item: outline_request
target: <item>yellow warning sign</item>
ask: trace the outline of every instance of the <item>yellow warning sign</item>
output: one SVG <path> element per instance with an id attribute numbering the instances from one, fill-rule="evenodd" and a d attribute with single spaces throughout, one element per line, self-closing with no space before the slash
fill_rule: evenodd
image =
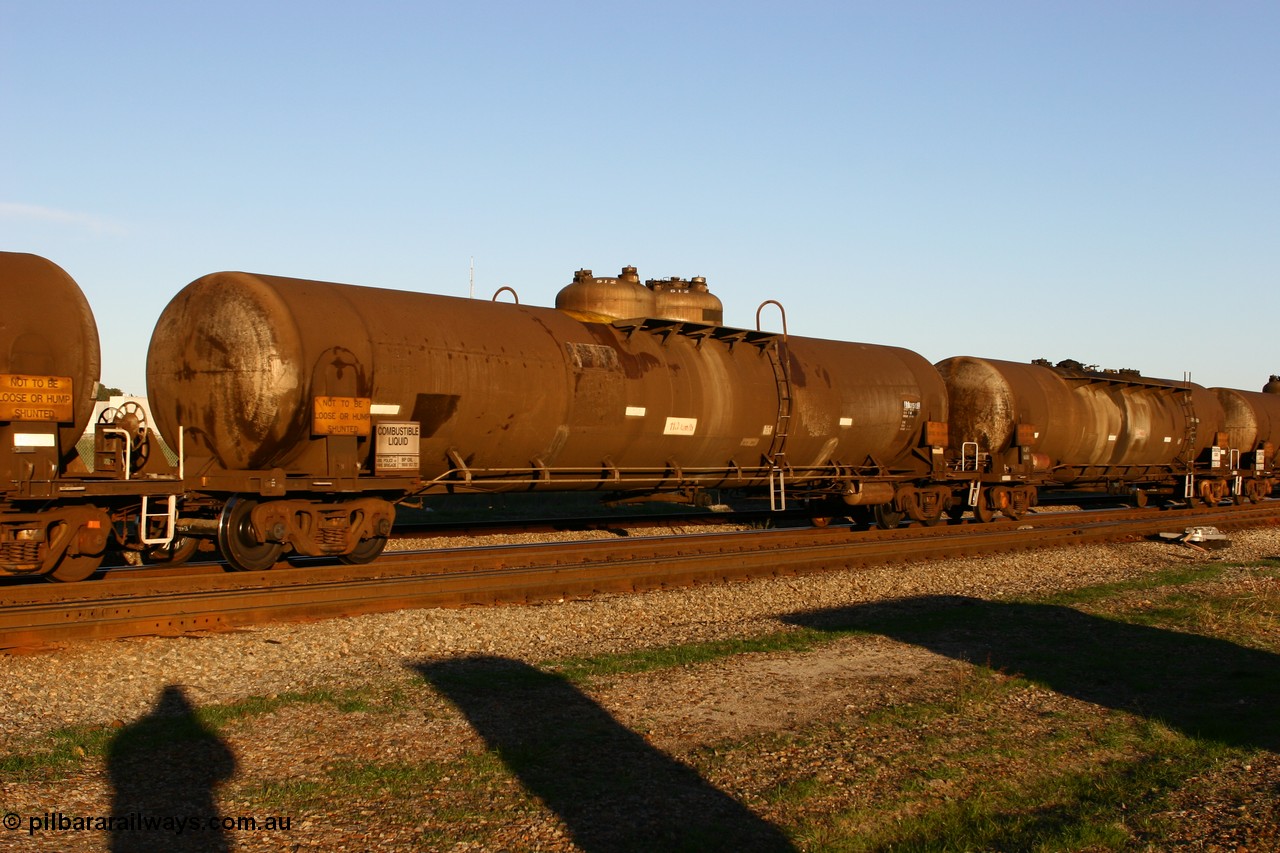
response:
<path id="1" fill-rule="evenodd" d="M 338 435 L 369 436 L 371 432 L 371 398 L 318 396 L 314 398 L 312 434 L 317 435 Z"/>
<path id="2" fill-rule="evenodd" d="M 73 422 L 73 386 L 71 377 L 0 374 L 0 421 L 22 421 Z"/>

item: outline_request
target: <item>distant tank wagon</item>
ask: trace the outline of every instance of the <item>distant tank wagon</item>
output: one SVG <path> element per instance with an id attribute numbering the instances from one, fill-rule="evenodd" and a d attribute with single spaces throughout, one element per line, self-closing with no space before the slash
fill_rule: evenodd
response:
<path id="1" fill-rule="evenodd" d="M 1265 448 L 1274 415 L 1280 418 L 1280 395 L 1205 388 L 1193 383 L 1144 378 L 1132 371 L 1094 371 L 1071 366 L 1052 367 L 962 356 L 945 360 L 937 365 L 946 382 L 950 406 L 950 453 L 963 470 L 994 472 L 1003 477 L 1035 484 L 1104 485 L 1112 491 L 1130 493 L 1140 505 L 1146 503 L 1147 491 L 1175 484 L 1178 497 L 1215 503 L 1233 495 L 1253 501 L 1273 490 Z M 1250 468 L 1241 472 L 1239 447 L 1248 447 Z"/>
<path id="2" fill-rule="evenodd" d="M 1222 428 L 1226 434 L 1220 444 L 1218 452 L 1219 463 L 1241 472 L 1232 487 L 1233 493 L 1241 494 L 1254 502 L 1272 493 L 1276 485 L 1274 473 L 1276 452 L 1280 445 L 1280 383 L 1274 375 L 1262 392 L 1217 388 L 1211 389 L 1217 396 L 1224 415 Z"/>

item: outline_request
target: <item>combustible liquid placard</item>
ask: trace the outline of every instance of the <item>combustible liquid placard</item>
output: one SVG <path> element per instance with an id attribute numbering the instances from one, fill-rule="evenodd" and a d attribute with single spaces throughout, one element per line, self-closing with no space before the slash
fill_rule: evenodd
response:
<path id="1" fill-rule="evenodd" d="M 376 426 L 375 469 L 376 473 L 403 473 L 417 471 L 419 464 L 420 426 L 418 422 L 379 422 Z"/>

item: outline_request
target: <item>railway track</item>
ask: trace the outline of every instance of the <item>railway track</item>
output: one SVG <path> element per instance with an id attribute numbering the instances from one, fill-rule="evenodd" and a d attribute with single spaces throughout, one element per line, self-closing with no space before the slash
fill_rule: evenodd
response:
<path id="1" fill-rule="evenodd" d="M 842 526 L 705 533 L 515 546 L 486 546 L 422 552 L 389 553 L 375 563 L 361 566 L 310 564 L 261 572 L 144 574 L 70 585 L 37 584 L 0 588 L 0 649 L 52 646 L 77 640 L 226 630 L 264 622 L 308 620 L 414 608 L 533 602 L 815 571 L 825 569 L 1120 540 L 1207 524 L 1226 529 L 1280 523 L 1280 500 L 1257 505 L 1153 512 L 1116 510 L 1031 514 L 1016 522 L 856 532 Z"/>

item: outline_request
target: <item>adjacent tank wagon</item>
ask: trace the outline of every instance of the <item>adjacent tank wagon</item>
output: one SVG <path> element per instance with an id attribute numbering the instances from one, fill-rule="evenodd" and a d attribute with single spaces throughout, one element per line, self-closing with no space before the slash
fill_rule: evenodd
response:
<path id="1" fill-rule="evenodd" d="M 150 434 L 141 408 L 107 409 L 96 429 L 92 471 L 80 462 L 76 449 L 94 410 L 100 372 L 98 330 L 90 307 L 78 284 L 58 265 L 31 254 L 0 252 L 0 303 L 6 307 L 0 318 L 0 575 L 46 575 L 56 580 L 73 581 L 88 577 L 99 566 L 109 545 L 139 549 L 167 544 L 172 532 L 168 524 L 181 484 L 151 453 Z"/>
<path id="2" fill-rule="evenodd" d="M 0 317 L 0 371 L 4 376 L 0 399 L 0 412 L 4 412 L 3 447 L 31 448 L 31 454 L 7 455 L 5 460 L 10 475 L 32 471 L 43 480 L 69 462 L 93 411 L 100 373 L 100 354 L 98 332 L 93 313 L 79 286 L 60 266 L 32 254 L 0 253 L 0 270 L 5 306 L 22 305 L 22 310 L 6 309 Z M 5 482 L 28 480 L 23 476 L 10 476 Z"/>

